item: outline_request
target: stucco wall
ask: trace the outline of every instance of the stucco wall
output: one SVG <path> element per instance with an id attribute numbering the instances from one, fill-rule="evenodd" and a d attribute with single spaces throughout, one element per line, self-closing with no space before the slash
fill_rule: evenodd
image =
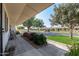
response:
<path id="1" fill-rule="evenodd" d="M 3 44 L 3 53 L 5 51 L 6 45 L 7 45 L 10 34 L 9 31 L 9 24 L 10 24 L 8 19 L 8 31 L 5 31 L 5 19 L 6 21 L 5 17 L 5 13 L 4 8 L 3 6 L 3 11 L 1 12 L 3 12 L 2 16 L 3 14 L 2 18 L 3 16 L 2 22 L 2 26 L 3 30 L 2 34 Z"/>
<path id="2" fill-rule="evenodd" d="M 3 51 L 5 51 L 5 48 L 8 42 L 9 36 L 10 36 L 9 31 L 5 32 L 3 34 Z"/>

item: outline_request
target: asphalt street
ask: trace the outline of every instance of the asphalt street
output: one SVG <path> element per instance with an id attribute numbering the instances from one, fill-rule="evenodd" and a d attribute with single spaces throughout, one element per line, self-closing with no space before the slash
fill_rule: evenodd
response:
<path id="1" fill-rule="evenodd" d="M 37 32 L 39 33 L 43 33 L 44 35 L 51 36 L 60 36 L 58 35 L 63 36 L 70 36 L 70 33 L 63 33 L 51 32 Z M 73 34 L 73 36 L 79 36 L 79 34 Z"/>

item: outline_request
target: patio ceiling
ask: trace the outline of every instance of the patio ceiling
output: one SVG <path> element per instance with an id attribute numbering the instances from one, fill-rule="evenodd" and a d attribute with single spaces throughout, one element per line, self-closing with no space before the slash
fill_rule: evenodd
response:
<path id="1" fill-rule="evenodd" d="M 9 20 L 10 20 L 10 24 L 12 25 L 16 25 L 21 24 L 21 23 L 35 15 L 45 9 L 49 6 L 53 4 L 51 3 L 4 3 L 3 5 L 4 7 Z"/>

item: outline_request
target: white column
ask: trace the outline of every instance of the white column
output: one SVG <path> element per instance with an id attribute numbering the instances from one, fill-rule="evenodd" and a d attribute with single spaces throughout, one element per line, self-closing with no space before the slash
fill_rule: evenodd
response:
<path id="1" fill-rule="evenodd" d="M 16 32 L 16 30 L 15 26 L 11 26 L 11 31 Z"/>

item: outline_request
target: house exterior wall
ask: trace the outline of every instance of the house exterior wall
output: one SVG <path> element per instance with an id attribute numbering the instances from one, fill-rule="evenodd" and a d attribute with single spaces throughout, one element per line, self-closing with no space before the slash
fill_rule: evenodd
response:
<path id="1" fill-rule="evenodd" d="M 7 45 L 10 34 L 9 31 L 8 32 L 4 32 L 3 35 L 3 53 L 5 51 L 6 45 Z"/>
<path id="2" fill-rule="evenodd" d="M 1 16 L 2 12 L 2 4 L 0 2 L 0 57 L 2 54 L 1 55 L 2 52 L 2 14 Z"/>
<path id="3" fill-rule="evenodd" d="M 5 22 L 6 18 L 5 17 L 6 15 L 5 14 L 4 7 L 2 12 L 3 13 L 2 16 L 3 17 L 2 21 L 3 23 L 2 24 L 3 32 L 2 36 L 3 40 L 3 53 L 5 51 L 6 45 L 7 45 L 10 34 L 9 29 L 9 24 L 10 24 L 8 19 L 8 27 L 7 25 L 8 29 L 6 32 L 5 26 L 6 28 Z"/>

